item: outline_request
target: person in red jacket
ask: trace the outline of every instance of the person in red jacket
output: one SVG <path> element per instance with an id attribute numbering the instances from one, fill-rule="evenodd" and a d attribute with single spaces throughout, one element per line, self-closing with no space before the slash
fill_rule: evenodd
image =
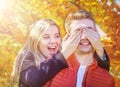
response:
<path id="1" fill-rule="evenodd" d="M 73 12 L 68 15 L 65 21 L 65 26 L 67 33 L 66 37 L 63 41 L 63 43 L 62 43 L 64 48 L 73 47 L 75 48 L 74 53 L 69 56 L 64 56 L 69 58 L 67 60 L 69 67 L 64 69 L 57 74 L 52 80 L 47 82 L 43 87 L 97 87 L 115 87 L 115 83 L 114 79 L 107 70 L 104 69 L 98 65 L 97 57 L 95 54 L 97 53 L 102 58 L 103 58 L 104 48 L 103 50 L 102 45 L 100 41 L 100 36 L 96 28 L 95 21 L 91 13 L 85 10 L 79 10 L 74 12 Z M 74 39 L 77 39 L 77 41 L 74 41 Z M 69 45 L 71 44 L 69 43 L 75 43 L 73 44 Z M 68 52 L 69 54 L 69 51 Z"/>

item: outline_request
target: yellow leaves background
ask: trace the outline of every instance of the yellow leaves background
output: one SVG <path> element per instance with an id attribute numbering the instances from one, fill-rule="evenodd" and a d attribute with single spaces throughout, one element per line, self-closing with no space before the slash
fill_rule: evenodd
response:
<path id="1" fill-rule="evenodd" d="M 80 9 L 85 9 L 93 13 L 93 14 L 95 18 L 96 22 L 104 32 L 106 35 L 106 37 L 103 37 L 102 40 L 104 46 L 107 51 L 108 54 L 110 59 L 111 65 L 110 73 L 114 76 L 116 84 L 116 87 L 120 87 L 120 39 L 120 21 L 119 23 L 120 17 L 120 6 L 116 5 L 114 0 L 0 0 L 0 50 L 1 48 L 0 55 L 0 87 L 9 87 L 10 77 L 10 75 L 15 57 L 16 57 L 20 49 L 23 45 L 25 41 L 26 35 L 26 31 L 31 24 L 37 20 L 41 18 L 50 18 L 56 22 L 59 25 L 62 36 L 64 36 L 65 35 L 64 22 L 65 19 L 67 14 L 73 11 Z"/>

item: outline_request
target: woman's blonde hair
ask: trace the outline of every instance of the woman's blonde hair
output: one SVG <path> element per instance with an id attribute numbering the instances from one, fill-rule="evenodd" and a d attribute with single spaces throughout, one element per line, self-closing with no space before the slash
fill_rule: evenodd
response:
<path id="1" fill-rule="evenodd" d="M 73 12 L 72 12 L 69 14 L 68 15 L 66 18 L 65 22 L 65 26 L 66 32 L 70 33 L 70 25 L 73 20 L 86 19 L 87 18 L 93 21 L 94 23 L 95 21 L 92 14 L 89 12 L 85 10 L 78 10 Z"/>
<path id="2" fill-rule="evenodd" d="M 15 60 L 14 66 L 13 69 L 11 76 L 11 86 L 14 87 L 13 84 L 14 86 L 17 80 L 17 85 L 18 83 L 20 72 L 30 67 L 31 66 L 36 66 L 38 68 L 40 65 L 40 61 L 41 63 L 44 59 L 38 49 L 38 46 L 42 35 L 46 32 L 50 25 L 54 25 L 58 27 L 56 23 L 50 19 L 42 19 L 38 21 L 31 25 L 28 31 L 28 34 L 26 42 L 24 46 L 19 53 L 16 59 Z"/>

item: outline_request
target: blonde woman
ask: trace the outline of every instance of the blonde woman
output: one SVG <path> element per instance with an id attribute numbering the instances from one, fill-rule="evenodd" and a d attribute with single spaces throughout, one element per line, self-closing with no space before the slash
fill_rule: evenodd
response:
<path id="1" fill-rule="evenodd" d="M 42 19 L 38 21 L 31 25 L 27 39 L 25 44 L 21 51 L 19 53 L 16 59 L 12 74 L 12 87 L 15 83 L 16 80 L 20 81 L 19 82 L 19 87 L 38 87 L 42 86 L 45 82 L 52 78 L 55 74 L 59 72 L 60 70 L 65 68 L 68 67 L 67 63 L 64 58 L 63 53 L 62 55 L 59 51 L 61 42 L 61 38 L 58 26 L 57 27 L 56 23 L 49 19 Z"/>

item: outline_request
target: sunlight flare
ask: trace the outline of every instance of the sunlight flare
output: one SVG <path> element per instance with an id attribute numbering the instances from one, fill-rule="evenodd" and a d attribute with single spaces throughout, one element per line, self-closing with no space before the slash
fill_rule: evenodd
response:
<path id="1" fill-rule="evenodd" d="M 6 9 L 7 5 L 7 1 L 5 0 L 0 0 L 0 11 L 4 11 Z"/>

